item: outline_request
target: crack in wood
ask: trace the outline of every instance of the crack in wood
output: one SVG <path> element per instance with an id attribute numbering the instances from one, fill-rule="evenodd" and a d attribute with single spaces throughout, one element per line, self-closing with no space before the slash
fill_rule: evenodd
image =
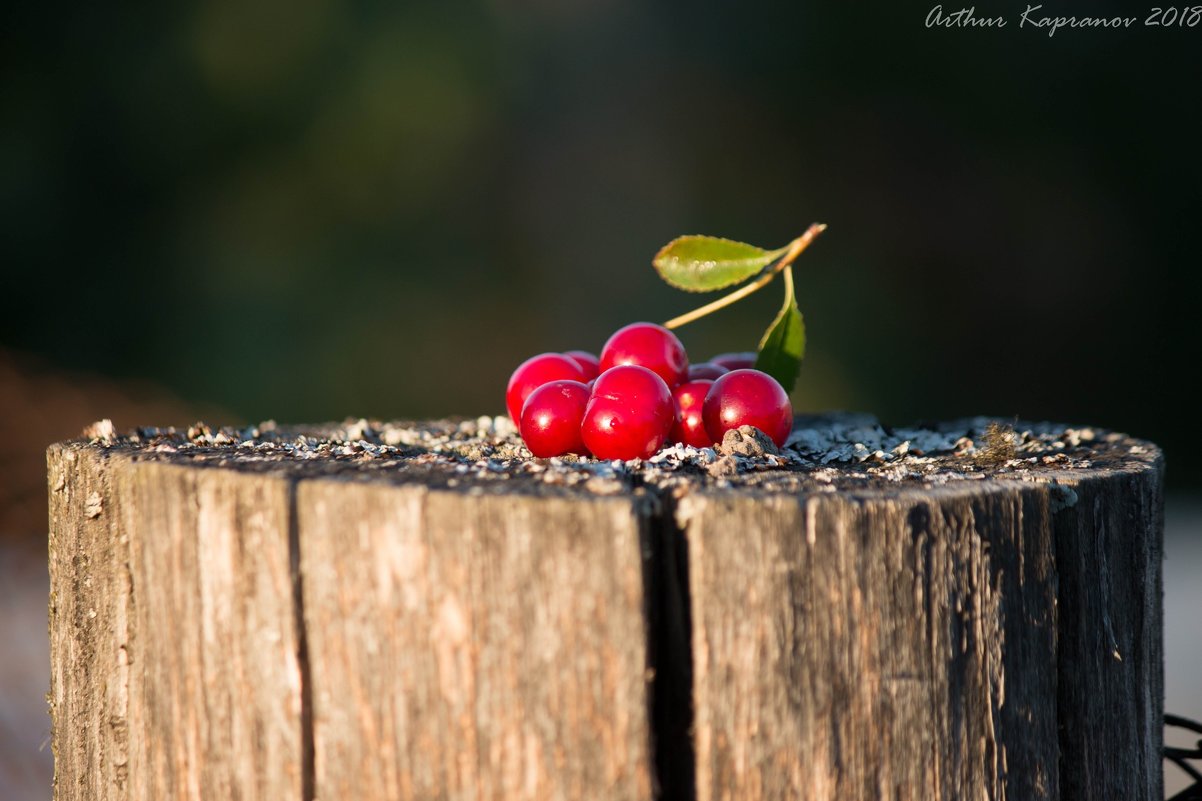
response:
<path id="1" fill-rule="evenodd" d="M 651 677 L 650 696 L 650 728 L 658 794 L 660 801 L 692 801 L 696 798 L 694 750 L 692 740 L 692 694 L 691 601 L 689 593 L 687 531 L 677 524 L 673 500 L 667 492 L 656 491 L 644 524 L 648 558 L 646 574 L 648 615 L 648 654 Z"/>
<path id="2" fill-rule="evenodd" d="M 296 655 L 299 670 L 301 710 L 300 717 L 301 751 L 301 783 L 302 801 L 315 801 L 315 744 L 314 739 L 312 685 L 308 639 L 305 622 L 304 583 L 300 567 L 301 561 L 297 498 L 297 478 L 288 481 L 287 498 L 289 562 L 293 596 L 293 614 L 295 623 Z"/>

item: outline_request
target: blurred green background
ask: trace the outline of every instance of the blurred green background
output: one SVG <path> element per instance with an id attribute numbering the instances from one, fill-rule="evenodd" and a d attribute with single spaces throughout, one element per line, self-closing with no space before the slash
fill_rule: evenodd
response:
<path id="1" fill-rule="evenodd" d="M 1198 332 L 1202 28 L 1062 31 L 1055 36 L 1016 27 L 1024 3 L 992 3 L 977 13 L 1008 15 L 1004 29 L 926 29 L 928 5 L 827 3 L 649 4 L 618 0 L 410 3 L 223 0 L 128 7 L 23 4 L 6 11 L 0 156 L 5 313 L 0 319 L 0 347 L 48 370 L 90 375 L 170 394 L 184 407 L 217 410 L 218 422 L 501 413 L 504 384 L 514 365 L 540 350 L 598 347 L 622 323 L 666 319 L 704 301 L 662 286 L 649 265 L 656 248 L 680 233 L 711 233 L 779 247 L 819 219 L 831 228 L 800 261 L 798 293 L 811 338 L 795 404 L 805 410 L 839 407 L 873 411 L 889 423 L 983 413 L 1093 423 L 1151 438 L 1169 447 L 1173 482 L 1198 482 L 1202 471 L 1189 461 L 1194 395 L 1184 389 L 1202 357 Z M 779 302 L 777 287 L 680 333 L 694 358 L 753 347 Z M 1101 2 L 1048 5 L 1047 12 L 1114 15 L 1123 5 Z"/>

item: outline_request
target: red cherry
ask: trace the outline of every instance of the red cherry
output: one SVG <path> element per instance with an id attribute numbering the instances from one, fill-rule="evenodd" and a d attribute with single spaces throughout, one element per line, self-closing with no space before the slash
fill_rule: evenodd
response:
<path id="1" fill-rule="evenodd" d="M 745 425 L 751 425 L 760 429 L 779 446 L 783 446 L 792 428 L 792 411 L 788 395 L 777 381 L 765 373 L 751 369 L 736 369 L 715 380 L 704 401 L 703 414 L 704 425 L 713 442 L 720 443 L 726 431 Z"/>
<path id="2" fill-rule="evenodd" d="M 583 443 L 599 459 L 620 459 L 649 458 L 661 448 L 669 434 L 675 420 L 675 406 L 671 391 L 661 377 L 645 367 L 634 365 L 619 365 L 603 372 L 596 381 L 585 411 L 582 429 Z"/>
<path id="3" fill-rule="evenodd" d="M 612 335 L 603 347 L 600 358 L 600 368 L 602 373 L 614 366 L 623 365 L 637 365 L 645 367 L 656 373 L 671 387 L 685 380 L 688 365 L 686 352 L 682 343 L 671 331 L 661 326 L 650 323 L 633 323 L 620 329 Z"/>
<path id="4" fill-rule="evenodd" d="M 693 381 L 703 379 L 708 379 L 713 380 L 728 372 L 730 368 L 723 367 L 712 362 L 704 362 L 689 365 L 687 373 L 687 381 Z"/>
<path id="5" fill-rule="evenodd" d="M 581 425 L 589 398 L 589 390 L 583 383 L 569 380 L 556 380 L 544 384 L 529 394 L 522 408 L 519 428 L 522 438 L 533 455 L 542 458 L 560 456 L 567 453 L 587 454 L 581 435 Z"/>
<path id="6" fill-rule="evenodd" d="M 585 375 L 586 379 L 591 380 L 596 378 L 600 372 L 600 365 L 598 357 L 589 352 L 578 350 L 566 351 L 564 355 L 571 358 L 579 364 Z"/>
<path id="7" fill-rule="evenodd" d="M 748 369 L 753 368 L 756 361 L 757 354 L 754 352 L 733 352 L 720 354 L 711 358 L 710 363 L 716 364 L 731 371 L 739 369 Z"/>
<path id="8" fill-rule="evenodd" d="M 541 385 L 554 380 L 569 380 L 582 382 L 586 380 L 580 365 L 570 357 L 557 353 L 543 353 L 526 360 L 514 371 L 509 380 L 506 393 L 507 409 L 511 419 L 519 424 L 522 407 L 528 396 Z"/>
<path id="9" fill-rule="evenodd" d="M 672 392 L 676 403 L 677 415 L 670 440 L 700 448 L 711 446 L 714 442 L 709 436 L 703 424 L 703 405 L 707 394 L 714 381 L 709 379 L 702 379 L 681 384 Z"/>

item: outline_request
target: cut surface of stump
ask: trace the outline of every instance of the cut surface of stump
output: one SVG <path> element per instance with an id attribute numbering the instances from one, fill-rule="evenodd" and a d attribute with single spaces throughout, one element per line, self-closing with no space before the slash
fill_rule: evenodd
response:
<path id="1" fill-rule="evenodd" d="M 1097 429 L 975 420 L 891 430 L 862 414 L 801 417 L 784 449 L 763 448 L 754 431 L 729 436 L 720 450 L 671 447 L 649 461 L 533 460 L 506 418 L 390 424 L 364 421 L 296 428 L 91 430 L 89 437 L 50 448 L 52 712 L 56 799 L 391 799 L 1160 798 L 1162 703 L 1161 603 L 1162 457 L 1154 445 Z"/>

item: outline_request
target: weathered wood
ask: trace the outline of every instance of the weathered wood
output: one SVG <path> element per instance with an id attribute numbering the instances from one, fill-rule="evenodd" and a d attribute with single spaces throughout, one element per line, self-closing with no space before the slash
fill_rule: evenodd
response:
<path id="1" fill-rule="evenodd" d="M 642 548 L 640 539 L 646 518 L 639 499 L 484 494 L 327 480 L 301 483 L 298 494 L 301 563 L 312 682 L 317 798 L 642 799 L 651 795 Z"/>
<path id="2" fill-rule="evenodd" d="M 1056 522 L 1055 556 L 1058 581 L 1058 706 L 1063 796 L 1074 799 L 1115 798 L 1161 799 L 1163 776 L 1161 751 L 1163 743 L 1163 484 L 1159 469 L 1100 471 L 1074 484 L 1079 502 L 1062 512 Z"/>
<path id="3" fill-rule="evenodd" d="M 512 432 L 446 424 L 390 432 L 356 425 L 297 434 L 197 430 L 70 443 L 50 448 L 52 695 L 57 799 L 524 799 L 1157 799 L 1161 780 L 1161 457 L 1153 446 L 1121 437 L 1050 435 L 1021 454 L 918 432 L 942 456 L 868 458 L 873 449 L 816 435 L 784 459 L 769 456 L 631 465 L 540 463 L 524 457 Z M 859 436 L 872 421 L 839 417 L 838 436 Z"/>
<path id="4" fill-rule="evenodd" d="M 78 444 L 51 449 L 53 686 L 58 799 L 345 798 L 585 798 L 641 799 L 653 796 L 647 617 L 650 600 L 644 596 L 649 501 L 639 494 L 608 496 L 557 490 L 483 494 L 384 481 L 366 484 L 319 477 L 306 481 L 288 470 L 207 469 L 190 463 L 157 462 Z"/>
<path id="5" fill-rule="evenodd" d="M 1162 724 L 1160 471 L 1151 466 L 1126 473 L 1099 471 L 1084 481 L 1066 472 L 1053 484 L 994 481 L 918 491 L 763 496 L 745 493 L 694 493 L 676 512 L 687 541 L 692 622 L 698 799 L 761 798 L 917 799 L 950 798 L 1095 799 L 1160 798 Z"/>
<path id="6" fill-rule="evenodd" d="M 61 801 L 129 798 L 129 759 L 128 693 L 131 646 L 131 596 L 128 537 L 116 525 L 117 499 L 111 488 L 107 457 L 99 450 L 53 445 L 48 454 L 50 529 L 49 535 L 51 672 L 50 708 L 53 721 L 52 742 L 56 767 L 53 797 Z"/>
<path id="7" fill-rule="evenodd" d="M 160 799 L 240 798 L 246 801 L 301 797 L 302 773 L 301 680 L 289 550 L 289 484 L 279 476 L 190 469 L 176 465 L 129 461 L 112 464 L 112 487 L 120 502 L 120 527 L 130 540 L 130 572 L 135 610 L 129 717 L 131 798 L 153 801 Z"/>
<path id="8" fill-rule="evenodd" d="M 302 769 L 301 689 L 288 543 L 288 484 L 283 478 L 143 462 L 91 450 L 55 447 L 49 454 L 52 520 L 50 547 L 51 580 L 52 708 L 56 762 L 56 799 L 300 798 Z"/>
<path id="9" fill-rule="evenodd" d="M 1045 487 L 979 485 L 863 499 L 834 494 L 803 497 L 692 496 L 679 512 L 688 539 L 696 709 L 696 741 L 699 799 L 821 798 L 860 799 L 1058 798 L 1054 631 L 1055 590 Z"/>

